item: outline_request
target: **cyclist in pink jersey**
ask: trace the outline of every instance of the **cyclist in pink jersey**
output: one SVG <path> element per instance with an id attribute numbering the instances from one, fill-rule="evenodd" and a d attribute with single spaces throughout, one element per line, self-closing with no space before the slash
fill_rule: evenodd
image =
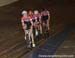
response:
<path id="1" fill-rule="evenodd" d="M 32 39 L 32 47 L 35 47 L 34 39 L 32 29 L 32 21 L 31 17 L 27 14 L 27 11 L 22 11 L 22 15 L 21 22 L 26 36 L 26 30 L 30 30 L 30 35 Z M 25 35 L 25 41 L 27 39 Z"/>
<path id="2" fill-rule="evenodd" d="M 40 32 L 40 34 L 42 34 L 42 30 L 41 23 L 41 16 L 38 10 L 34 10 L 34 15 L 36 20 L 35 24 L 36 22 L 36 26 Z"/>
<path id="3" fill-rule="evenodd" d="M 34 38 L 33 32 L 33 28 L 34 24 L 32 20 L 33 14 L 32 10 L 29 10 L 28 12 L 28 16 L 30 16 L 32 25 L 31 26 L 31 33 L 33 38 L 32 39 L 32 44 L 33 42 L 32 46 L 35 47 Z"/>
<path id="4" fill-rule="evenodd" d="M 41 20 L 44 27 L 45 24 L 48 30 L 50 29 L 49 26 L 50 18 L 50 14 L 48 10 L 47 9 L 43 9 L 41 13 Z"/>

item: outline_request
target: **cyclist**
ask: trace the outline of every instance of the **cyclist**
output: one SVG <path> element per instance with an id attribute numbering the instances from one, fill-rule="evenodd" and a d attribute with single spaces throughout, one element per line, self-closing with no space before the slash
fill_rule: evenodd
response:
<path id="1" fill-rule="evenodd" d="M 38 10 L 34 10 L 34 16 L 36 20 L 35 24 L 38 29 L 40 32 L 40 34 L 42 34 L 42 30 L 41 23 L 41 16 Z"/>
<path id="2" fill-rule="evenodd" d="M 27 27 L 28 26 L 24 23 L 26 16 L 27 18 L 27 11 L 23 10 L 22 13 L 21 21 L 24 32 L 25 32 L 25 31 Z M 26 41 L 26 36 L 25 39 Z"/>
<path id="3" fill-rule="evenodd" d="M 35 36 L 36 35 L 38 35 L 38 31 L 37 33 L 36 26 L 36 18 L 33 12 L 32 12 L 30 9 L 29 14 L 32 19 L 33 25 L 33 30 L 36 30 Z"/>
<path id="4" fill-rule="evenodd" d="M 32 10 L 29 10 L 28 13 L 28 15 L 31 19 L 31 25 L 32 23 L 31 28 L 32 40 L 32 46 L 35 47 L 36 46 L 34 42 L 34 38 L 33 31 L 33 23 L 32 18 L 33 14 Z"/>
<path id="5" fill-rule="evenodd" d="M 46 9 L 42 9 L 41 16 L 42 25 L 45 26 L 46 26 L 47 30 L 47 32 L 50 28 L 49 27 L 50 15 L 49 11 Z"/>
<path id="6" fill-rule="evenodd" d="M 29 41 L 31 36 L 32 40 L 33 41 L 28 45 L 29 47 L 32 42 L 32 48 L 33 47 L 35 47 L 34 40 L 32 39 L 34 39 L 32 31 L 32 27 L 31 24 L 32 26 L 32 21 L 31 17 L 26 13 L 28 12 L 24 10 L 23 12 L 22 10 L 22 16 L 21 21 L 25 34 L 25 41 L 27 39 L 26 36 L 28 29 L 29 31 L 29 39 L 28 39 Z"/>

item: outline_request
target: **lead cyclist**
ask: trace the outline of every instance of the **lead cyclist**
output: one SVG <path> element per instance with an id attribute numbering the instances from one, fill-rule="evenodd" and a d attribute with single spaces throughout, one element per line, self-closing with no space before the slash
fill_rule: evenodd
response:
<path id="1" fill-rule="evenodd" d="M 25 40 L 28 40 L 26 39 L 30 40 L 31 38 L 31 43 L 27 46 L 29 47 L 30 46 L 31 48 L 31 44 L 32 42 L 32 47 L 35 47 L 34 39 L 32 31 L 32 21 L 31 17 L 26 13 L 28 12 L 24 10 L 23 12 L 22 10 L 22 15 L 21 20 L 22 26 L 24 30 L 25 34 Z M 29 38 L 26 38 L 27 32 L 29 36 Z"/>

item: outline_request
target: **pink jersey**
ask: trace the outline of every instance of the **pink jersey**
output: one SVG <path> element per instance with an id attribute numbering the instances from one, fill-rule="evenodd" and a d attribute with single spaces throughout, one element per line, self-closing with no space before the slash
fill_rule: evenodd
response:
<path id="1" fill-rule="evenodd" d="M 36 17 L 40 18 L 41 16 L 40 12 L 39 14 L 36 15 Z"/>
<path id="2" fill-rule="evenodd" d="M 35 15 L 34 16 L 34 17 L 39 18 L 41 18 L 41 14 L 40 13 Z"/>
<path id="3" fill-rule="evenodd" d="M 43 11 L 42 10 L 41 15 L 49 15 L 49 11 Z"/>
<path id="4" fill-rule="evenodd" d="M 35 15 L 34 14 L 30 16 L 32 18 L 30 19 L 35 19 Z"/>
<path id="5" fill-rule="evenodd" d="M 21 21 L 21 22 L 26 21 L 30 21 L 31 19 L 31 17 L 29 16 L 22 16 Z"/>
<path id="6" fill-rule="evenodd" d="M 35 15 L 37 18 L 38 23 L 39 22 L 41 18 L 41 14 L 40 13 Z"/>

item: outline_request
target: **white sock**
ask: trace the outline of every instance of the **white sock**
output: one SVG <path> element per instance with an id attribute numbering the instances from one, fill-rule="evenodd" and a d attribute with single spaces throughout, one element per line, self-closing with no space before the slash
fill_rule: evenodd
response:
<path id="1" fill-rule="evenodd" d="M 37 29 L 35 34 L 37 35 L 35 36 L 38 36 L 38 32 Z"/>
<path id="2" fill-rule="evenodd" d="M 24 38 L 26 41 L 26 36 Z"/>
<path id="3" fill-rule="evenodd" d="M 32 43 L 32 47 L 35 47 L 37 45 L 33 44 Z"/>

